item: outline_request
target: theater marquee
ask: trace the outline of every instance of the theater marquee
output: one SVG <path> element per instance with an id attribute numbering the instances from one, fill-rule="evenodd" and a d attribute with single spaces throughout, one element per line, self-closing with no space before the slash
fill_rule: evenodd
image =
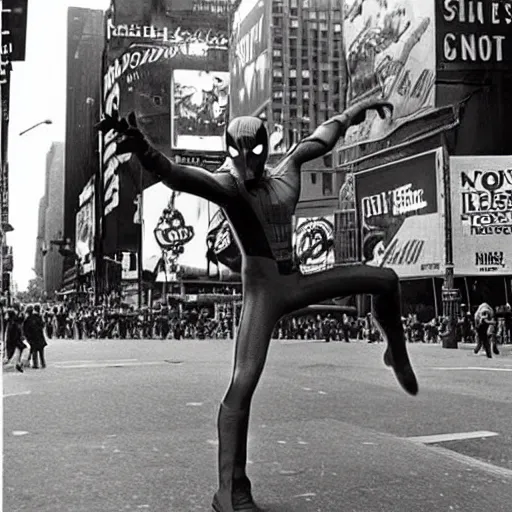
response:
<path id="1" fill-rule="evenodd" d="M 450 157 L 451 179 L 453 255 L 455 272 L 459 275 L 508 275 L 512 273 L 512 156 L 469 156 L 471 157 Z"/>

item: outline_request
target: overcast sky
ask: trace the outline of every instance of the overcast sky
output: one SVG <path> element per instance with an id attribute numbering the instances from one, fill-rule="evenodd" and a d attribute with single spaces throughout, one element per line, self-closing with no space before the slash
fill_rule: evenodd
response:
<path id="1" fill-rule="evenodd" d="M 107 9 L 110 0 L 28 0 L 27 50 L 25 62 L 13 64 L 9 137 L 10 193 L 10 222 L 16 230 L 7 235 L 7 243 L 14 247 L 14 278 L 20 290 L 25 289 L 30 279 L 34 277 L 35 251 L 37 232 L 39 199 L 44 195 L 45 165 L 46 155 L 53 141 L 65 141 L 66 84 L 67 12 L 69 6 Z M 45 119 L 51 119 L 54 125 L 43 125 L 20 137 L 19 132 Z"/>

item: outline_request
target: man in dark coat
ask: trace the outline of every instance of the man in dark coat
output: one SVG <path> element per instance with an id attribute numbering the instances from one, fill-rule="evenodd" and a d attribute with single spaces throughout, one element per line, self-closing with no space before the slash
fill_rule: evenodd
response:
<path id="1" fill-rule="evenodd" d="M 25 309 L 27 315 L 23 325 L 23 332 L 31 348 L 30 355 L 32 359 L 32 368 L 39 369 L 39 360 L 42 368 L 46 368 L 46 363 L 44 355 L 44 349 L 47 345 L 47 344 L 44 334 L 44 323 L 40 314 L 40 306 L 36 305 L 35 307 L 29 306 Z"/>

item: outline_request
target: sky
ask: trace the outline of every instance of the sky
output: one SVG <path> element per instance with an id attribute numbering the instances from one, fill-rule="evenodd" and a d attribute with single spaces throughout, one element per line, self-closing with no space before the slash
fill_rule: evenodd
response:
<path id="1" fill-rule="evenodd" d="M 25 290 L 29 280 L 35 277 L 34 273 L 39 201 L 44 194 L 46 155 L 53 141 L 65 141 L 67 17 L 68 7 L 84 7 L 92 9 L 107 9 L 110 0 L 28 0 L 27 40 L 26 57 L 24 62 L 14 63 L 12 72 L 8 159 L 9 163 L 10 223 L 15 230 L 7 235 L 7 244 L 13 246 L 14 256 L 13 278 L 19 290 Z M 45 119 L 51 119 L 54 124 L 41 126 L 20 137 L 20 132 Z"/>

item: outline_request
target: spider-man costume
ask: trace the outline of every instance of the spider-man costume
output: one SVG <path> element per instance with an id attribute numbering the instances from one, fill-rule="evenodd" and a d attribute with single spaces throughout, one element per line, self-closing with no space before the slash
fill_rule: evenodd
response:
<path id="1" fill-rule="evenodd" d="M 176 164 L 151 147 L 137 126 L 134 113 L 126 120 L 108 116 L 99 127 L 105 132 L 112 130 L 119 132 L 117 154 L 134 152 L 144 167 L 172 189 L 200 196 L 219 205 L 225 213 L 242 254 L 243 307 L 236 340 L 232 378 L 219 410 L 218 423 L 219 449 L 219 487 L 212 504 L 214 512 L 253 511 L 260 510 L 253 501 L 250 481 L 246 475 L 247 437 L 251 400 L 263 370 L 273 329 L 280 317 L 312 304 L 336 297 L 367 293 L 374 294 L 374 317 L 388 343 L 385 355 L 386 364 L 393 367 L 398 381 L 411 395 L 418 392 L 417 382 L 408 357 L 400 314 L 400 298 L 398 278 L 392 270 L 360 265 L 337 267 L 312 275 L 302 275 L 293 264 L 292 231 L 291 222 L 300 193 L 300 170 L 303 163 L 328 153 L 351 125 L 364 121 L 368 109 L 375 109 L 383 119 L 387 109 L 392 110 L 390 103 L 369 100 L 360 103 L 320 125 L 312 135 L 303 140 L 270 172 L 265 169 L 268 152 L 268 133 L 262 121 L 251 116 L 232 119 L 225 134 L 229 165 L 223 166 L 214 173 L 200 168 Z"/>

